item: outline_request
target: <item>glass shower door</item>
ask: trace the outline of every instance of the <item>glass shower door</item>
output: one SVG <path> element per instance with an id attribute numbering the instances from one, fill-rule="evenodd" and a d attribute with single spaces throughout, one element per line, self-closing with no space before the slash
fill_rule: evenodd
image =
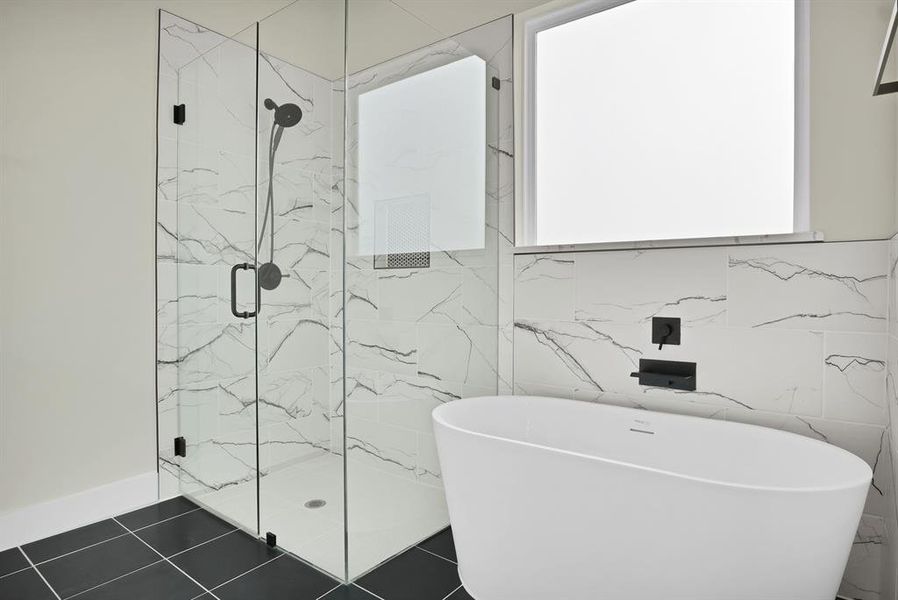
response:
<path id="1" fill-rule="evenodd" d="M 345 578 L 342 309 L 344 3 L 340 2 L 296 2 L 231 39 L 165 12 L 160 22 L 160 144 L 160 272 L 160 461 L 167 475 L 176 475 L 178 491 L 256 535 L 275 534 L 278 546 L 341 579 Z M 172 125 L 172 104 L 184 106 L 184 123 Z M 183 439 L 184 455 L 171 457 L 171 438 Z"/>
<path id="2" fill-rule="evenodd" d="M 497 394 L 498 387 L 499 189 L 499 101 L 504 73 L 498 62 L 511 47 L 511 19 L 496 22 L 381 60 L 366 33 L 365 2 L 350 3 L 350 29 L 362 31 L 350 39 L 347 82 L 346 303 L 346 439 L 348 574 L 353 579 L 450 524 L 431 419 L 434 407 L 463 398 Z"/>
<path id="3" fill-rule="evenodd" d="M 262 289 L 259 308 L 259 441 L 260 461 L 259 506 L 261 532 L 273 532 L 279 546 L 341 579 L 345 577 L 343 445 L 342 426 L 342 261 L 343 54 L 344 6 L 342 2 L 295 2 L 260 23 L 258 97 L 259 181 L 257 215 L 259 276 Z"/>
<path id="4" fill-rule="evenodd" d="M 202 52 L 178 69 L 178 102 L 184 106 L 184 122 L 177 127 L 177 361 L 179 428 L 187 449 L 180 461 L 180 491 L 242 527 L 258 533 L 257 332 L 255 196 L 256 56 L 254 25 L 248 43 L 206 31 L 189 39 L 188 47 Z"/>

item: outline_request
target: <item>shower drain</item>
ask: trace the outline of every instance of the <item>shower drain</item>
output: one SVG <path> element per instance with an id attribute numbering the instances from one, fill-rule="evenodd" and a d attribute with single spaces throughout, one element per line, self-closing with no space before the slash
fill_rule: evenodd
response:
<path id="1" fill-rule="evenodd" d="M 304 504 L 305 508 L 314 509 L 320 508 L 326 505 L 326 501 L 322 499 L 314 499 L 308 501 Z"/>

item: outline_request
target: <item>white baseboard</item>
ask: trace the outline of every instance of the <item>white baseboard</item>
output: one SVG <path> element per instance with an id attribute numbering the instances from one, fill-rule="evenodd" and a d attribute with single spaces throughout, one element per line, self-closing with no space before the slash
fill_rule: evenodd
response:
<path id="1" fill-rule="evenodd" d="M 158 474 L 154 471 L 53 500 L 0 514 L 0 551 L 34 541 L 135 509 L 156 502 L 158 498 Z"/>

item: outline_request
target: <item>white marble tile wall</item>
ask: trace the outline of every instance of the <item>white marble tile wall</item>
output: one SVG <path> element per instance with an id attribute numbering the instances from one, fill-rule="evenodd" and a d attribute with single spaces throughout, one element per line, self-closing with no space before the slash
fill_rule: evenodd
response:
<path id="1" fill-rule="evenodd" d="M 887 600 L 895 600 L 898 596 L 898 552 L 896 552 L 896 541 L 898 541 L 898 510 L 895 505 L 898 498 L 894 484 L 898 482 L 898 458 L 895 453 L 898 449 L 898 389 L 896 385 L 898 374 L 898 273 L 895 268 L 898 264 L 898 236 L 894 236 L 888 243 L 889 278 L 888 291 L 888 326 L 887 359 L 886 363 L 887 381 L 885 397 L 890 421 L 889 433 L 890 447 L 889 459 L 892 467 L 893 485 L 890 490 L 891 496 L 884 518 L 885 535 L 881 535 L 879 547 L 882 556 L 880 598 Z M 874 549 L 875 543 L 869 543 L 870 551 Z M 875 562 L 871 556 L 870 563 Z"/>
<path id="2" fill-rule="evenodd" d="M 766 425 L 824 440 L 854 452 L 874 468 L 874 480 L 843 587 L 846 596 L 865 600 L 880 597 L 882 548 L 894 515 L 893 480 L 886 381 L 889 352 L 888 317 L 890 264 L 887 241 L 744 246 L 518 255 L 514 262 L 514 388 L 517 393 L 551 395 Z M 630 375 L 642 357 L 697 362 L 697 389 L 693 393 L 640 386 Z M 683 318 L 682 345 L 659 349 L 651 343 L 651 320 L 655 315 Z"/>
<path id="3" fill-rule="evenodd" d="M 262 52 L 259 63 L 259 101 L 270 98 L 279 105 L 290 102 L 298 105 L 304 114 L 299 124 L 284 130 L 274 164 L 274 204 L 275 262 L 287 276 L 276 290 L 263 291 L 259 318 L 259 355 L 265 366 L 259 372 L 261 454 L 269 460 L 261 464 L 263 474 L 331 450 L 330 397 L 331 364 L 330 355 L 331 242 L 332 168 L 336 148 L 333 143 L 334 121 L 331 82 L 323 78 Z M 271 112 L 265 110 L 260 114 L 259 147 L 267 149 L 273 120 Z M 260 199 L 267 193 L 269 168 L 267 152 L 260 152 Z M 267 233 L 259 255 L 259 262 L 269 261 Z"/>
<path id="4" fill-rule="evenodd" d="M 500 280 L 499 259 L 501 247 L 510 266 L 511 212 L 501 215 L 500 204 L 511 205 L 511 153 L 511 21 L 507 17 L 348 77 L 347 198 L 346 324 L 347 402 L 350 417 L 347 424 L 349 457 L 372 462 L 397 475 L 416 477 L 425 485 L 440 485 L 433 447 L 429 410 L 443 402 L 471 395 L 496 394 L 499 375 L 497 334 L 501 317 L 511 324 L 510 309 L 501 314 L 498 300 Z M 374 269 L 372 257 L 358 253 L 357 169 L 358 95 L 474 54 L 487 61 L 487 71 L 504 81 L 498 91 L 488 86 L 486 245 L 484 249 L 433 253 L 429 269 Z"/>
<path id="5" fill-rule="evenodd" d="M 160 39 L 159 152 L 157 237 L 160 451 L 163 495 L 184 491 L 207 492 L 231 486 L 255 477 L 255 440 L 256 348 L 258 359 L 260 465 L 263 475 L 309 456 L 331 451 L 330 389 L 332 358 L 330 325 L 333 157 L 342 147 L 342 134 L 335 130 L 332 82 L 262 52 L 259 63 L 259 94 L 280 104 L 291 102 L 301 107 L 304 118 L 298 126 L 285 130 L 274 164 L 275 214 L 275 260 L 287 276 L 277 290 L 263 293 L 257 324 L 230 315 L 229 267 L 238 262 L 254 262 L 255 256 L 255 49 L 162 11 Z M 260 199 L 264 202 L 268 184 L 267 146 L 272 114 L 260 107 Z M 172 438 L 180 433 L 188 438 L 188 458 L 176 459 L 171 452 Z M 186 103 L 188 120 L 181 127 L 171 124 L 171 105 Z M 241 290 L 252 289 L 251 274 L 237 280 Z M 267 234 L 259 262 L 268 261 Z"/>
<path id="6" fill-rule="evenodd" d="M 380 469 L 388 482 L 393 477 L 415 482 L 434 492 L 415 495 L 425 504 L 410 506 L 406 522 L 381 532 L 381 558 L 385 558 L 446 525 L 447 521 L 430 415 L 435 406 L 464 397 L 496 394 L 499 388 L 499 329 L 511 332 L 511 309 L 499 304 L 501 286 L 505 285 L 511 298 L 512 154 L 511 18 L 499 20 L 350 76 L 347 83 L 346 264 L 346 427 L 350 486 L 356 464 Z M 358 95 L 472 55 L 485 59 L 489 76 L 500 78 L 500 90 L 487 86 L 486 244 L 483 249 L 432 253 L 429 269 L 374 269 L 372 257 L 358 252 L 357 167 Z M 351 528 L 354 515 L 371 508 L 351 503 L 348 508 Z M 510 333 L 505 339 L 508 361 L 506 385 L 510 389 Z M 357 484 L 353 497 L 375 498 L 374 490 L 360 490 Z M 350 549 L 350 572 L 361 566 Z M 509 268 L 503 280 L 500 257 Z"/>

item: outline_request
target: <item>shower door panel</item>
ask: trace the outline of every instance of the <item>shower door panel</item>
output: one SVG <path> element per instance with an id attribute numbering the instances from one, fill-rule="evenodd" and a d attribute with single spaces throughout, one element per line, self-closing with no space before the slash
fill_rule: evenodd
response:
<path id="1" fill-rule="evenodd" d="M 342 185 L 342 51 L 344 3 L 295 3 L 259 24 L 258 141 L 257 245 L 261 290 L 258 323 L 260 333 L 259 404 L 259 442 L 260 460 L 259 505 L 261 531 L 275 533 L 278 545 L 340 579 L 345 577 L 341 395 L 342 374 L 341 307 Z M 333 52 L 323 52 L 317 44 L 324 40 L 333 45 Z"/>
<path id="2" fill-rule="evenodd" d="M 258 532 L 257 404 L 256 399 L 257 348 L 255 274 L 255 99 L 256 49 L 251 45 L 206 31 L 204 52 L 178 69 L 178 98 L 184 108 L 184 123 L 177 127 L 177 349 L 178 402 L 180 434 L 186 441 L 186 455 L 179 459 L 181 492 L 248 530 Z"/>
<path id="3" fill-rule="evenodd" d="M 503 78 L 511 76 L 494 62 L 511 43 L 511 24 L 507 18 L 367 67 L 365 42 L 351 39 L 349 63 L 366 65 L 347 79 L 346 324 L 346 432 L 348 575 L 353 579 L 449 525 L 431 418 L 433 408 L 466 396 L 495 395 L 498 389 L 498 331 L 500 99 Z"/>

